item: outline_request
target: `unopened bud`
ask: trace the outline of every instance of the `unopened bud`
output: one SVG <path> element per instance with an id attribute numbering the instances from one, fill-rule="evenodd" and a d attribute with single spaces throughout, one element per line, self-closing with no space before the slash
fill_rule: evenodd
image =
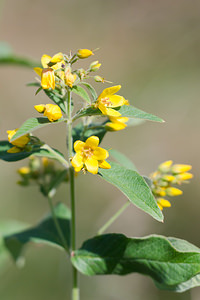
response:
<path id="1" fill-rule="evenodd" d="M 182 194 L 183 193 L 180 189 L 172 187 L 170 187 L 166 189 L 166 192 L 167 196 L 177 196 Z"/>
<path id="2" fill-rule="evenodd" d="M 163 173 L 166 173 L 170 171 L 171 166 L 173 162 L 172 160 L 168 160 L 170 161 L 166 161 L 162 163 L 159 165 L 158 170 Z"/>
<path id="3" fill-rule="evenodd" d="M 176 164 L 174 165 L 173 165 L 171 169 L 172 173 L 177 173 L 175 174 L 183 173 L 189 171 L 192 167 L 191 165 L 181 164 Z"/>
<path id="4" fill-rule="evenodd" d="M 92 51 L 88 49 L 79 49 L 77 52 L 77 56 L 81 59 L 87 58 L 91 56 L 92 55 L 94 55 Z"/>
<path id="5" fill-rule="evenodd" d="M 98 62 L 100 61 L 95 61 L 91 63 L 89 68 L 91 72 L 92 71 L 93 72 L 98 71 L 101 65 L 102 64 Z"/>

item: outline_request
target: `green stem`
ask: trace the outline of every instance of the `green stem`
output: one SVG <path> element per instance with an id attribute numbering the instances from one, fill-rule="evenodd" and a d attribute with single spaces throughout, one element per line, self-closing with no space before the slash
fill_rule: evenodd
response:
<path id="1" fill-rule="evenodd" d="M 59 236 L 63 246 L 68 254 L 69 254 L 69 249 L 64 236 L 62 230 L 60 226 L 54 210 L 54 205 L 53 207 L 52 199 L 51 197 L 47 197 L 48 199 L 48 201 L 50 208 L 53 220 Z"/>
<path id="2" fill-rule="evenodd" d="M 100 228 L 97 234 L 100 235 L 105 232 L 106 229 L 119 217 L 130 204 L 130 202 L 126 202 L 111 218 Z"/>
<path id="3" fill-rule="evenodd" d="M 68 134 L 68 152 L 69 166 L 70 164 L 69 171 L 70 190 L 71 210 L 71 255 L 73 255 L 75 250 L 76 250 L 76 225 L 75 204 L 75 195 L 74 174 L 74 170 L 70 162 L 71 159 L 73 155 L 72 131 L 72 127 L 71 106 L 71 92 L 69 89 L 68 91 L 67 108 L 68 120 L 67 124 Z M 72 295 L 72 300 L 79 300 L 79 296 L 78 277 L 78 273 L 77 269 L 73 266 L 72 267 L 73 284 Z"/>

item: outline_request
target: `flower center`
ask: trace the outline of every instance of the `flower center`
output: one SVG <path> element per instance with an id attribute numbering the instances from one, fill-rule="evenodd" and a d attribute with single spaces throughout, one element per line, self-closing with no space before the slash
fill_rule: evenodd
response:
<path id="1" fill-rule="evenodd" d="M 108 97 L 101 99 L 101 103 L 107 107 L 109 107 L 112 103 L 109 99 L 109 97 Z"/>
<path id="2" fill-rule="evenodd" d="M 89 147 L 84 147 L 83 152 L 82 150 L 82 154 L 84 158 L 85 159 L 86 159 L 90 158 L 93 154 L 93 149 Z"/>

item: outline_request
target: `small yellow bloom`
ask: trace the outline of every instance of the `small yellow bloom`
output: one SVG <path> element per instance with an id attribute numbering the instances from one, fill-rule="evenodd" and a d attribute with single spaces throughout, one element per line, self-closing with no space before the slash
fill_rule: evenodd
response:
<path id="1" fill-rule="evenodd" d="M 18 169 L 18 173 L 23 176 L 26 175 L 30 174 L 30 168 L 28 167 L 20 167 L 22 168 Z"/>
<path id="2" fill-rule="evenodd" d="M 171 166 L 173 162 L 172 160 L 168 160 L 170 161 L 166 161 L 160 164 L 158 168 L 159 171 L 165 173 L 169 172 L 171 168 Z"/>
<path id="3" fill-rule="evenodd" d="M 128 126 L 124 123 L 128 122 L 129 118 L 125 117 L 109 117 L 109 118 L 111 122 L 107 122 L 105 126 L 107 130 L 112 131 L 118 131 L 123 129 L 127 127 Z"/>
<path id="4" fill-rule="evenodd" d="M 78 140 L 74 143 L 74 149 L 76 153 L 71 162 L 75 170 L 75 172 L 79 172 L 84 166 L 85 169 L 93 174 L 97 174 L 98 172 L 98 167 L 107 169 L 111 168 L 110 164 L 105 161 L 105 160 L 109 155 L 108 151 L 100 147 L 98 147 L 99 143 L 99 138 L 96 136 L 91 136 L 85 142 Z"/>
<path id="5" fill-rule="evenodd" d="M 48 104 L 44 105 L 45 104 L 39 104 L 41 105 L 37 105 L 33 107 L 40 113 L 44 113 L 44 117 L 45 115 L 49 120 L 51 122 L 55 121 L 61 118 L 62 117 L 62 113 L 60 107 L 57 105 L 52 104 Z"/>
<path id="6" fill-rule="evenodd" d="M 98 62 L 100 61 L 95 61 L 91 63 L 89 68 L 91 72 L 92 71 L 93 72 L 98 71 L 101 65 L 102 64 Z"/>
<path id="7" fill-rule="evenodd" d="M 183 173 L 189 171 L 192 167 L 191 165 L 183 164 L 174 164 L 171 169 L 172 173 L 179 174 L 179 173 Z"/>
<path id="8" fill-rule="evenodd" d="M 51 68 L 46 68 L 42 70 L 41 77 L 41 85 L 43 89 L 48 89 L 50 88 L 55 89 L 55 77 L 54 70 Z"/>
<path id="9" fill-rule="evenodd" d="M 166 187 L 166 192 L 167 196 L 177 196 L 182 194 L 183 193 L 180 189 L 172 187 L 168 187 L 167 189 Z"/>
<path id="10" fill-rule="evenodd" d="M 13 130 L 9 130 L 7 131 L 8 135 L 8 141 L 13 145 L 21 149 L 23 149 L 30 141 L 30 135 L 28 134 L 22 136 L 11 142 L 12 137 L 15 135 L 18 130 L 18 128 Z M 9 151 L 12 149 L 12 151 L 16 151 L 19 152 L 21 151 L 17 151 L 17 149 L 14 149 L 13 148 L 15 147 L 13 147 L 9 150 L 7 151 Z M 11 152 L 13 153 L 15 152 L 13 152 Z"/>
<path id="11" fill-rule="evenodd" d="M 44 54 L 41 59 L 41 61 L 43 68 L 48 68 L 50 67 L 54 69 L 55 70 L 60 69 L 62 64 L 64 64 L 63 56 L 64 55 L 60 52 L 56 54 L 52 57 L 48 55 Z"/>
<path id="12" fill-rule="evenodd" d="M 172 175 L 171 175 L 166 174 L 162 176 L 161 179 L 167 181 L 167 182 L 171 182 L 175 180 L 175 177 Z"/>
<path id="13" fill-rule="evenodd" d="M 76 79 L 76 74 L 72 74 L 69 68 L 68 68 L 66 72 L 65 73 L 65 81 L 66 85 L 67 85 L 72 88 L 73 85 Z"/>
<path id="14" fill-rule="evenodd" d="M 92 51 L 88 49 L 79 49 L 77 52 L 77 56 L 81 59 L 87 58 L 91 56 L 92 55 L 94 55 Z"/>
<path id="15" fill-rule="evenodd" d="M 114 94 L 119 91 L 121 87 L 119 84 L 118 86 L 114 86 L 109 88 L 104 89 L 102 93 L 99 96 L 95 105 L 95 107 L 97 107 L 101 110 L 102 114 L 107 115 L 110 117 L 118 117 L 122 114 L 112 108 L 119 107 L 125 104 L 126 100 L 125 101 L 124 97 L 117 95 Z"/>
<path id="16" fill-rule="evenodd" d="M 158 198 L 157 201 L 157 203 L 160 209 L 163 210 L 164 207 L 171 207 L 171 203 L 167 200 L 163 198 Z"/>

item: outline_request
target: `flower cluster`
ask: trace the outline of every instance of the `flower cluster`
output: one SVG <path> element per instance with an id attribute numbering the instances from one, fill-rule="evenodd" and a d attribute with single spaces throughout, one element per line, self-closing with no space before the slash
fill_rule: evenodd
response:
<path id="1" fill-rule="evenodd" d="M 161 210 L 165 207 L 170 207 L 171 203 L 163 197 L 172 196 L 177 196 L 182 194 L 182 191 L 178 188 L 177 188 L 172 185 L 180 185 L 193 177 L 192 173 L 187 172 L 193 167 L 191 165 L 181 164 L 173 164 L 172 160 L 171 160 L 163 162 L 159 165 L 158 170 L 151 174 L 150 177 L 152 181 L 152 191 L 157 201 L 158 206 Z"/>

